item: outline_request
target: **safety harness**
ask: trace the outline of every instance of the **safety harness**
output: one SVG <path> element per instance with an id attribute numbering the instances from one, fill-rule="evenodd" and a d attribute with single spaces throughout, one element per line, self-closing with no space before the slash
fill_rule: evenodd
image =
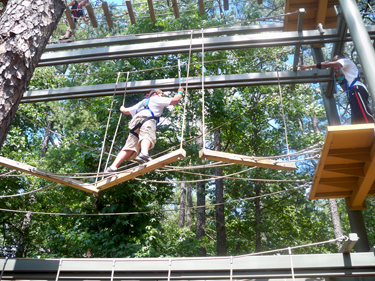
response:
<path id="1" fill-rule="evenodd" d="M 152 116 L 147 117 L 141 122 L 137 124 L 134 128 L 130 130 L 130 134 L 131 133 L 138 138 L 139 138 L 139 134 L 135 132 L 137 129 L 141 128 L 144 123 L 150 120 L 156 120 L 156 125 L 159 121 L 159 117 L 155 117 L 153 112 L 148 106 L 150 99 L 149 97 L 146 97 L 139 106 L 137 110 L 136 109 L 136 114 L 137 114 L 141 111 L 145 110 L 149 110 Z"/>
<path id="2" fill-rule="evenodd" d="M 347 80 L 345 79 L 338 80 L 340 81 L 339 84 L 340 85 L 344 84 L 345 86 L 345 90 L 347 94 L 348 100 L 350 97 L 350 88 L 352 88 L 355 84 L 358 80 L 359 81 L 360 76 L 360 72 L 358 70 L 358 75 L 349 86 Z"/>

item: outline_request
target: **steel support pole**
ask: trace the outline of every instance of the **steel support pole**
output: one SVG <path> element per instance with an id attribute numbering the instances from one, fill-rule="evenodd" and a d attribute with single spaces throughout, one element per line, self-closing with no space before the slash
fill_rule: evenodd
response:
<path id="1" fill-rule="evenodd" d="M 354 249 L 358 252 L 369 252 L 370 250 L 370 246 L 368 237 L 366 229 L 362 211 L 360 210 L 349 210 L 347 204 L 349 222 L 351 227 L 351 232 L 357 233 L 357 234 L 359 238 L 358 242 L 355 244 Z"/>
<path id="2" fill-rule="evenodd" d="M 356 2 L 353 0 L 339 0 L 340 6 L 345 19 L 349 29 L 350 34 L 352 38 L 360 60 L 368 86 L 371 97 L 373 102 L 375 101 L 375 54 L 374 49 L 367 31 L 361 16 L 358 9 Z"/>
<path id="3" fill-rule="evenodd" d="M 373 101 L 375 101 L 375 52 L 369 36 L 355 1 L 353 0 L 339 0 L 340 6 L 351 36 L 359 57 L 369 89 L 369 92 Z M 352 232 L 357 233 L 360 239 L 354 248 L 358 252 L 368 252 L 370 248 L 362 211 L 358 210 L 348 210 L 348 214 Z"/>
<path id="4" fill-rule="evenodd" d="M 336 105 L 336 101 L 334 97 L 331 93 L 327 93 L 327 83 L 319 83 L 322 95 L 324 105 L 326 112 L 327 119 L 330 126 L 335 125 L 341 125 Z M 323 62 L 324 58 L 323 53 L 321 48 L 312 48 L 312 51 L 315 63 Z"/>

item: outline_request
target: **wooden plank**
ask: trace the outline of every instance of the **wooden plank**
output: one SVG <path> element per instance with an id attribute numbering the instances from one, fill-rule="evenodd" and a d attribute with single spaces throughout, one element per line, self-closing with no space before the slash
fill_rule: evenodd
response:
<path id="1" fill-rule="evenodd" d="M 204 0 L 198 0 L 199 10 L 200 15 L 204 15 L 205 13 Z"/>
<path id="2" fill-rule="evenodd" d="M 176 19 L 177 19 L 181 16 L 179 16 L 179 12 L 177 0 L 172 0 L 172 5 L 175 18 Z"/>
<path id="3" fill-rule="evenodd" d="M 318 0 L 317 7 L 318 5 L 318 11 L 316 15 L 316 28 L 320 22 L 323 26 L 325 24 L 326 14 L 327 14 L 328 0 Z"/>
<path id="4" fill-rule="evenodd" d="M 283 170 L 291 171 L 296 169 L 295 163 L 287 161 L 271 160 L 269 159 L 255 160 L 254 157 L 235 154 L 226 153 L 224 152 L 214 151 L 202 149 L 199 153 L 199 157 L 202 159 L 207 159 L 215 161 L 219 161 L 232 163 L 251 166 L 255 166 L 265 168 Z"/>
<path id="5" fill-rule="evenodd" d="M 113 27 L 113 22 L 110 11 L 109 10 L 108 3 L 105 1 L 102 2 L 102 7 L 107 23 L 109 27 Z"/>
<path id="6" fill-rule="evenodd" d="M 66 6 L 65 13 L 70 29 L 74 30 L 75 28 L 75 24 L 73 20 L 69 6 Z"/>
<path id="7" fill-rule="evenodd" d="M 149 9 L 150 17 L 152 22 L 156 22 L 156 19 L 154 9 L 152 0 L 147 0 Z"/>
<path id="8" fill-rule="evenodd" d="M 110 176 L 102 180 L 97 182 L 96 187 L 96 191 L 100 191 L 134 178 L 141 175 L 177 161 L 186 157 L 186 150 L 180 149 L 152 160 L 146 163 L 136 167 L 131 168 L 121 172 L 119 172 L 112 176 Z"/>
<path id="9" fill-rule="evenodd" d="M 371 195 L 375 179 L 375 151 L 374 124 L 362 124 L 360 125 L 336 126 L 328 126 L 325 141 L 317 167 L 313 186 L 310 192 L 310 199 L 335 198 L 334 193 L 338 198 L 344 196 L 347 200 L 349 209 L 363 209 L 365 205 L 365 197 Z M 343 189 L 349 189 L 348 193 L 344 193 Z M 342 174 L 351 176 L 343 178 Z"/>
<path id="10" fill-rule="evenodd" d="M 136 21 L 134 13 L 131 2 L 130 0 L 126 0 L 126 4 L 128 12 L 129 17 L 132 24 L 136 24 Z"/>
<path id="11" fill-rule="evenodd" d="M 89 3 L 85 5 L 87 11 L 89 15 L 90 21 L 91 23 L 94 28 L 97 28 L 98 24 L 97 23 L 96 17 L 92 7 L 90 3 Z"/>
<path id="12" fill-rule="evenodd" d="M 324 171 L 329 171 L 342 174 L 358 176 L 359 177 L 363 177 L 365 176 L 364 171 L 364 163 L 349 163 L 345 164 L 336 164 L 324 165 Z"/>
<path id="13" fill-rule="evenodd" d="M 339 192 L 332 192 L 316 193 L 314 200 L 315 199 L 322 199 L 339 198 L 346 198 L 351 195 L 352 191 L 343 191 Z"/>
<path id="14" fill-rule="evenodd" d="M 364 166 L 365 173 L 365 177 L 359 179 L 359 189 L 354 192 L 347 202 L 348 203 L 348 207 L 362 206 L 364 202 L 366 197 L 370 190 L 375 180 L 375 143 L 372 147 L 370 155 L 372 162 L 370 163 L 366 163 L 365 168 Z"/>
<path id="15" fill-rule="evenodd" d="M 79 181 L 75 180 L 51 173 L 26 164 L 9 159 L 4 157 L 0 157 L 0 165 L 4 166 L 20 171 L 24 172 L 55 182 L 75 188 L 92 193 L 96 193 L 96 188 L 91 184 L 84 183 Z"/>

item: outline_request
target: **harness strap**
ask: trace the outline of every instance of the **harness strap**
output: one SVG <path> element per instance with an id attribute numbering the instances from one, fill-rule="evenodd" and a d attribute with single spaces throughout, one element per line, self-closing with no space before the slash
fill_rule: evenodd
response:
<path id="1" fill-rule="evenodd" d="M 149 108 L 148 103 L 149 105 L 150 98 L 145 98 L 139 106 L 136 112 L 136 114 L 143 110 L 149 110 L 152 116 L 154 117 L 154 115 L 153 111 Z"/>
<path id="2" fill-rule="evenodd" d="M 358 80 L 359 81 L 360 76 L 360 72 L 358 70 L 358 75 L 349 86 L 347 81 L 345 79 L 346 83 L 345 81 L 346 92 L 349 100 L 350 96 L 350 88 L 352 88 L 355 84 Z"/>
<path id="3" fill-rule="evenodd" d="M 130 134 L 131 133 L 138 138 L 139 138 L 139 134 L 135 132 L 137 129 L 141 128 L 144 123 L 150 120 L 156 120 L 157 123 L 159 119 L 159 117 L 151 116 L 150 117 L 146 117 L 143 121 L 137 124 L 134 128 L 130 130 Z"/>

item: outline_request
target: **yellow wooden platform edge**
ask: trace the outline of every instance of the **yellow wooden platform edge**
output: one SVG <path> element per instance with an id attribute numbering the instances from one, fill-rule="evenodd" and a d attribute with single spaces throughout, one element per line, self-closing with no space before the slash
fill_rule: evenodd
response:
<path id="1" fill-rule="evenodd" d="M 365 208 L 365 196 L 374 196 L 375 164 L 375 151 L 374 124 L 361 124 L 359 125 L 333 126 L 328 127 L 320 158 L 316 170 L 313 185 L 310 192 L 309 199 L 347 198 L 348 209 L 356 210 Z M 321 177 L 325 174 L 335 172 L 337 176 Z M 367 142 L 367 145 L 361 144 Z M 336 188 L 332 191 L 332 187 Z"/>
<path id="2" fill-rule="evenodd" d="M 254 157 L 248 156 L 243 155 L 233 154 L 222 152 L 203 149 L 199 152 L 199 158 L 206 159 L 216 161 L 220 161 L 224 162 L 250 166 L 255 166 L 265 168 L 283 170 L 291 171 L 296 169 L 295 163 L 287 161 L 283 161 L 268 159 L 255 160 Z"/>

